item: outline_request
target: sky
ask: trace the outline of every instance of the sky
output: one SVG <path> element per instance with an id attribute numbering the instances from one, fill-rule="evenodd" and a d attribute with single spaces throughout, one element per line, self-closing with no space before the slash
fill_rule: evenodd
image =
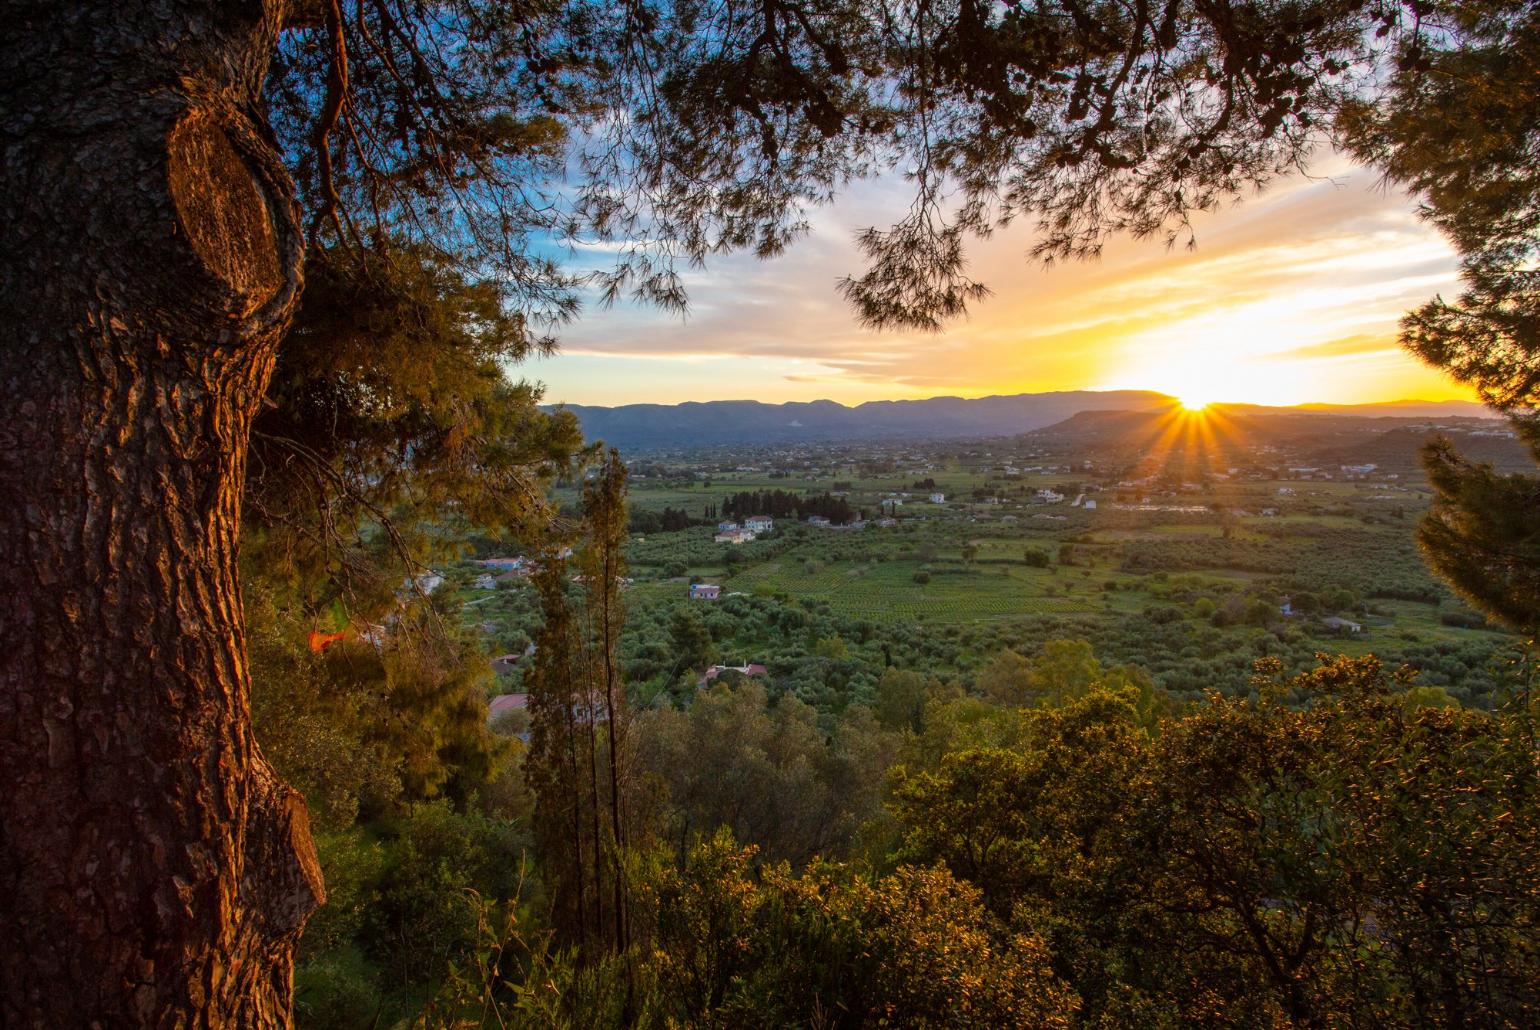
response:
<path id="1" fill-rule="evenodd" d="M 1400 315 L 1437 294 L 1457 292 L 1456 257 L 1442 237 L 1417 219 L 1412 199 L 1382 185 L 1375 174 L 1332 157 L 1309 179 L 1297 176 L 1196 221 L 1196 248 L 1168 250 L 1161 241 L 1112 240 L 1099 260 L 1043 266 L 1029 262 L 1030 227 L 1021 224 L 970 246 L 970 272 L 994 292 L 942 333 L 876 332 L 862 328 L 836 290 L 839 279 L 862 269 L 853 235 L 867 225 L 888 225 L 908 206 L 905 185 L 894 180 L 859 183 L 838 203 L 811 213 L 812 231 L 775 260 L 731 255 L 685 275 L 691 306 L 686 316 L 623 304 L 607 310 L 591 307 L 563 332 L 558 356 L 530 362 L 516 373 L 545 383 L 547 402 L 608 405 L 733 399 L 861 401 L 946 395 L 971 396 L 1078 389 L 1150 389 L 1198 402 L 1277 404 L 1473 399 L 1473 395 L 1399 349 L 1394 339 Z M 602 250 L 572 254 L 573 265 L 603 261 Z"/>

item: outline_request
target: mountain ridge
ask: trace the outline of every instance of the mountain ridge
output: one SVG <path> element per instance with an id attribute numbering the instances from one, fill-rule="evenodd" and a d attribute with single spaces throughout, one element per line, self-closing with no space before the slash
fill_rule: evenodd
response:
<path id="1" fill-rule="evenodd" d="M 770 403 L 750 399 L 608 406 L 567 404 L 546 406 L 548 410 L 568 410 L 578 417 L 585 436 L 626 450 L 694 448 L 740 444 L 787 444 L 842 441 L 862 442 L 1010 436 L 1042 429 L 1086 411 L 1159 411 L 1176 406 L 1177 399 L 1151 390 L 1080 390 L 992 395 L 973 399 L 947 395 L 918 399 L 876 400 L 849 406 L 828 399 Z M 1396 401 L 1364 405 L 1305 405 L 1285 408 L 1245 405 L 1267 411 L 1346 415 L 1414 415 L 1418 417 L 1491 417 L 1482 406 L 1468 401 Z"/>

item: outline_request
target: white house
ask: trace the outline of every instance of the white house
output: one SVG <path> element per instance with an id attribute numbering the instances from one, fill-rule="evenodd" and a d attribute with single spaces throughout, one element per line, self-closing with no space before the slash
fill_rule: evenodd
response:
<path id="1" fill-rule="evenodd" d="M 941 492 L 935 492 L 930 494 L 929 499 L 930 503 L 937 504 L 944 504 L 946 500 L 945 494 Z"/>
<path id="2" fill-rule="evenodd" d="M 769 532 L 773 530 L 774 522 L 773 518 L 763 515 L 751 516 L 744 520 L 744 527 L 757 533 L 762 532 Z"/>
<path id="3" fill-rule="evenodd" d="M 698 681 L 698 686 L 703 688 L 713 681 L 724 672 L 736 672 L 751 678 L 765 676 L 768 670 L 763 664 L 755 663 L 750 663 L 742 666 L 734 666 L 714 665 L 707 668 Z"/>
<path id="4" fill-rule="evenodd" d="M 430 570 L 408 579 L 403 583 L 403 589 L 409 591 L 413 589 L 425 596 L 430 595 L 444 582 L 444 577 L 434 571 Z"/>
<path id="5" fill-rule="evenodd" d="M 735 528 L 730 530 L 717 533 L 713 538 L 715 543 L 740 544 L 752 541 L 756 535 L 753 531 L 742 528 Z"/>
<path id="6" fill-rule="evenodd" d="M 696 600 L 715 600 L 719 599 L 722 588 L 718 585 L 700 583 L 689 586 L 689 598 Z"/>

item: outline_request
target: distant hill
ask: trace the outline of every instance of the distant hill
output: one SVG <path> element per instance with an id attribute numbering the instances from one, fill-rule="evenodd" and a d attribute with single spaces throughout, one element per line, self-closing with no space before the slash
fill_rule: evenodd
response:
<path id="1" fill-rule="evenodd" d="M 1289 461 L 1327 466 L 1371 463 L 1388 470 L 1406 471 L 1420 467 L 1419 454 L 1422 444 L 1440 432 L 1453 438 L 1464 456 L 1508 469 L 1533 467 L 1526 448 L 1483 408 L 1474 406 L 1485 417 L 1470 417 L 1471 405 L 1451 401 L 1447 407 L 1422 402 L 1358 406 L 1309 406 L 1278 408 L 1247 405 L 1216 405 L 1196 419 L 1171 408 L 1153 411 L 1085 411 L 1028 435 L 1045 443 L 1086 455 L 1127 460 L 1151 453 L 1204 452 L 1215 463 L 1235 459 L 1258 448 L 1274 449 Z"/>
<path id="2" fill-rule="evenodd" d="M 1052 427 L 1083 414 L 1094 422 L 1065 428 L 1070 435 L 1096 424 L 1096 433 L 1123 432 L 1112 423 L 1134 423 L 1174 410 L 1175 399 L 1153 391 L 1120 390 L 1032 393 L 975 398 L 941 397 L 917 400 L 873 401 L 849 407 L 829 400 L 772 404 L 749 400 L 690 402 L 674 405 L 640 404 L 613 407 L 562 405 L 580 419 L 585 436 L 629 451 L 683 449 L 750 444 L 789 444 L 809 442 L 927 440 L 1012 436 Z M 1306 405 L 1291 409 L 1246 405 L 1222 405 L 1217 409 L 1236 424 L 1261 425 L 1292 438 L 1323 434 L 1320 445 L 1330 445 L 1334 428 L 1359 432 L 1370 419 L 1400 419 L 1381 423 L 1380 430 L 1421 420 L 1467 418 L 1491 413 L 1479 405 L 1467 402 L 1403 401 L 1368 405 Z M 1099 415 L 1114 422 L 1094 424 Z"/>
<path id="3" fill-rule="evenodd" d="M 1440 401 L 1402 400 L 1398 401 L 1359 405 L 1303 404 L 1294 410 L 1377 417 L 1390 416 L 1421 418 L 1449 418 L 1454 417 L 1495 418 L 1495 412 L 1479 402 L 1453 400 Z"/>
<path id="4" fill-rule="evenodd" d="M 767 404 L 755 401 L 688 402 L 676 405 L 641 404 L 612 407 L 564 405 L 580 419 L 585 436 L 626 450 L 690 448 L 740 444 L 779 444 L 809 442 L 972 438 L 1015 435 L 1057 423 L 1081 411 L 1107 410 L 1144 411 L 1169 409 L 1175 401 L 1166 395 L 1146 391 L 1073 391 L 974 398 L 941 397 L 919 400 L 874 401 L 851 407 L 830 401 Z"/>
<path id="5" fill-rule="evenodd" d="M 1527 447 L 1513 436 L 1488 422 L 1441 421 L 1435 426 L 1424 420 L 1414 425 L 1399 427 L 1382 432 L 1367 440 L 1350 446 L 1327 446 L 1314 453 L 1310 458 L 1323 464 L 1340 463 L 1374 463 L 1385 469 L 1420 467 L 1420 452 L 1425 441 L 1440 433 L 1452 439 L 1462 457 L 1474 462 L 1483 462 L 1505 471 L 1532 471 L 1534 464 Z"/>

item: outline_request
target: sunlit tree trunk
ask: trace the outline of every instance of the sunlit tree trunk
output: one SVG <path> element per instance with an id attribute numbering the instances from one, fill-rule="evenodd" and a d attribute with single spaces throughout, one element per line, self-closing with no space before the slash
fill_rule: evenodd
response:
<path id="1" fill-rule="evenodd" d="M 0 786 L 0 1023 L 9 1026 L 262 1026 L 288 1023 L 293 944 L 323 893 L 302 800 L 273 774 L 252 739 L 236 550 L 247 435 L 299 288 L 302 250 L 291 186 L 253 112 L 284 12 L 276 3 L 124 1 L 3 4 L 0 204 Z"/>

